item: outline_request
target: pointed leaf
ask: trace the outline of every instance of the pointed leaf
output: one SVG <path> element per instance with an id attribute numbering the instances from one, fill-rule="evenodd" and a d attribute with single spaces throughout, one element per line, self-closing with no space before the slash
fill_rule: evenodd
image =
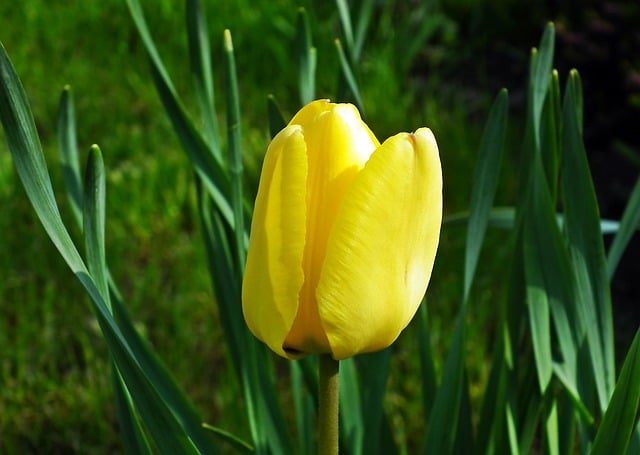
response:
<path id="1" fill-rule="evenodd" d="M 207 142 L 218 162 L 222 162 L 222 156 L 220 138 L 215 110 L 215 104 L 210 45 L 205 17 L 199 0 L 187 0 L 187 6 L 186 17 L 190 59 L 191 73 L 194 84 L 195 95 L 200 109 L 204 133 Z"/>
<path id="2" fill-rule="evenodd" d="M 611 280 L 627 245 L 633 236 L 640 227 L 640 178 L 638 178 L 635 185 L 623 214 L 618 233 L 614 238 L 609 250 L 607 261 L 607 274 L 610 280 Z"/>
<path id="3" fill-rule="evenodd" d="M 82 218 L 83 192 L 80 172 L 79 155 L 77 145 L 76 128 L 75 109 L 73 101 L 73 95 L 69 86 L 65 86 L 60 99 L 58 113 L 58 126 L 57 131 L 58 145 L 63 176 L 65 185 L 67 189 L 67 193 L 72 210 L 78 224 L 82 225 Z"/>
<path id="4" fill-rule="evenodd" d="M 465 252 L 465 257 L 463 303 L 467 301 L 488 222 L 490 211 L 497 186 L 502 155 L 507 121 L 508 98 L 507 91 L 503 89 L 496 98 L 490 111 L 480 145 L 471 194 L 468 225 Z"/>
<path id="5" fill-rule="evenodd" d="M 638 330 L 626 357 L 611 399 L 608 405 L 590 451 L 590 455 L 621 454 L 625 452 L 636 423 L 636 418 L 640 397 L 640 330 Z"/>

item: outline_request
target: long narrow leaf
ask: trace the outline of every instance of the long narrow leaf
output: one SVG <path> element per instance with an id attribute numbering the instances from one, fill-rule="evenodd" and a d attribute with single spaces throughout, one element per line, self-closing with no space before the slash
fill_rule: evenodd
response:
<path id="1" fill-rule="evenodd" d="M 348 50 L 351 57 L 353 57 L 354 45 L 354 37 L 351 17 L 348 3 L 344 0 L 336 0 L 336 4 L 338 11 L 342 28 L 343 33 Z"/>
<path id="2" fill-rule="evenodd" d="M 173 84 L 161 60 L 146 23 L 141 6 L 138 0 L 127 0 L 129 10 L 149 57 L 151 73 L 158 93 L 180 142 L 191 160 L 198 174 L 202 177 L 205 187 L 212 197 L 225 219 L 230 226 L 234 226 L 233 211 L 229 203 L 231 191 L 229 177 L 224 167 L 207 143 L 199 133 L 180 102 L 175 91 Z"/>
<path id="3" fill-rule="evenodd" d="M 628 352 L 616 385 L 591 449 L 591 455 L 621 454 L 625 453 L 631 435 L 636 423 L 636 418 L 640 397 L 640 329 L 635 334 L 634 340 Z"/>
<path id="4" fill-rule="evenodd" d="M 84 185 L 83 230 L 85 245 L 85 251 L 88 269 L 97 287 L 108 306 L 111 310 L 109 298 L 105 246 L 105 184 L 104 165 L 101 151 L 97 145 L 93 145 L 90 150 L 86 168 Z"/>
<path id="5" fill-rule="evenodd" d="M 78 224 L 82 225 L 82 200 L 83 194 L 82 185 L 80 179 L 80 172 L 79 155 L 77 145 L 75 110 L 71 89 L 68 85 L 63 88 L 59 104 L 57 135 L 63 176 L 72 210 Z"/>
<path id="6" fill-rule="evenodd" d="M 340 445 L 347 448 L 347 452 L 351 455 L 361 455 L 363 452 L 363 439 L 365 432 L 362 409 L 363 411 L 363 407 L 358 374 L 354 359 L 350 358 L 340 362 L 340 382 L 339 386 L 340 406 Z"/>
<path id="7" fill-rule="evenodd" d="M 612 391 L 615 377 L 613 328 L 610 291 L 607 273 L 603 239 L 598 224 L 600 219 L 597 202 L 582 139 L 582 98 L 579 75 L 574 69 L 568 78 L 563 109 L 563 161 L 561 181 L 565 211 L 565 230 L 573 260 L 577 267 L 584 267 L 587 274 L 579 290 L 584 291 L 584 296 L 589 298 L 580 299 L 578 303 L 586 313 L 586 324 L 592 320 L 596 323 L 595 327 L 587 326 L 587 335 L 593 342 L 590 348 L 596 352 L 592 358 L 600 364 L 593 369 L 596 379 L 601 408 L 605 406 Z"/>
<path id="8" fill-rule="evenodd" d="M 542 112 L 550 81 L 554 51 L 555 33 L 553 24 L 549 23 L 545 29 L 540 43 L 539 50 L 534 49 L 532 53 L 532 62 L 530 66 L 529 97 L 530 115 L 530 119 L 534 141 L 535 149 L 540 152 L 541 141 L 540 140 L 541 134 Z"/>
<path id="9" fill-rule="evenodd" d="M 216 449 L 200 427 L 200 422 L 182 394 L 176 394 L 177 389 L 169 376 L 163 374 L 163 380 L 172 387 L 169 391 L 158 387 L 158 383 L 150 379 L 154 375 L 144 364 L 152 355 L 138 337 L 125 338 L 110 313 L 107 305 L 89 274 L 62 221 L 57 207 L 43 154 L 25 94 L 3 47 L 0 44 L 0 119 L 3 125 L 16 168 L 29 198 L 44 228 L 62 256 L 91 297 L 95 313 L 111 354 L 129 389 L 142 418 L 145 422 L 150 433 L 163 453 L 195 453 L 200 452 L 215 453 Z"/>
<path id="10" fill-rule="evenodd" d="M 375 353 L 362 355 L 356 358 L 360 379 L 361 386 L 364 433 L 363 454 L 388 454 L 390 449 L 384 446 L 384 441 L 393 440 L 393 434 L 388 437 L 383 436 L 384 399 L 392 352 L 390 348 Z"/>
<path id="11" fill-rule="evenodd" d="M 630 197 L 621 220 L 619 230 L 610 247 L 607 259 L 607 274 L 610 280 L 611 280 L 627 245 L 635 232 L 640 226 L 640 178 L 638 178 Z"/>
<path id="12" fill-rule="evenodd" d="M 360 59 L 366 36 L 373 13 L 375 0 L 363 0 L 359 11 L 354 39 L 352 55 L 354 62 L 358 62 Z"/>
<path id="13" fill-rule="evenodd" d="M 445 363 L 442 377 L 429 418 L 423 452 L 424 454 L 439 453 L 451 453 L 455 445 L 458 428 L 458 424 L 464 379 L 464 364 L 463 360 L 465 339 L 464 334 L 465 314 L 466 316 L 465 306 L 463 306 L 458 314 L 451 345 Z"/>
<path id="14" fill-rule="evenodd" d="M 281 111 L 273 95 L 268 95 L 267 100 L 267 104 L 268 120 L 270 137 L 274 138 L 287 124 Z"/>
<path id="15" fill-rule="evenodd" d="M 423 401 L 423 412 L 426 420 L 428 419 L 437 389 L 434 358 L 431 348 L 431 343 L 428 320 L 428 313 L 427 306 L 424 299 L 419 308 L 416 320 L 417 328 L 417 338 L 419 351 L 421 378 L 421 389 Z"/>
<path id="16" fill-rule="evenodd" d="M 222 156 L 219 131 L 215 109 L 215 101 L 209 40 L 205 17 L 199 0 L 187 0 L 186 15 L 191 71 L 196 98 L 199 106 L 203 125 L 204 136 L 218 162 L 222 162 Z"/>
<path id="17" fill-rule="evenodd" d="M 489 218 L 491 208 L 497 186 L 502 155 L 507 121 L 508 98 L 507 91 L 503 89 L 498 95 L 490 111 L 480 145 L 471 194 L 465 252 L 465 259 L 463 293 L 463 303 L 467 302 Z"/>
<path id="18" fill-rule="evenodd" d="M 340 40 L 336 39 L 335 43 L 343 75 L 352 94 L 355 100 L 355 103 L 364 117 L 365 114 L 364 106 L 355 77 L 342 47 Z"/>
<path id="19" fill-rule="evenodd" d="M 241 127 L 238 86 L 234 53 L 231 35 L 229 30 L 224 30 L 224 50 L 226 58 L 225 73 L 226 86 L 227 128 L 230 180 L 231 178 L 231 203 L 233 210 L 233 225 L 236 266 L 239 276 L 243 275 L 246 251 L 244 214 L 243 193 L 243 165 L 241 147 Z"/>
<path id="20" fill-rule="evenodd" d="M 295 42 L 298 64 L 298 83 L 300 94 L 300 101 L 302 105 L 306 105 L 315 99 L 315 81 L 316 61 L 317 55 L 311 40 L 311 33 L 307 15 L 304 8 L 299 8 L 297 21 Z"/>

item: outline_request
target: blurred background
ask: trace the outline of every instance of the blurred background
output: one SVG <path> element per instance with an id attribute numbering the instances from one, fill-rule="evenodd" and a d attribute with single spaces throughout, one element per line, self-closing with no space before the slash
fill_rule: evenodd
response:
<path id="1" fill-rule="evenodd" d="M 198 227 L 192 174 L 158 99 L 148 69 L 146 57 L 124 1 L 29 1 L 0 3 L 0 37 L 28 93 L 65 219 L 73 226 L 70 209 L 65 198 L 56 147 L 57 105 L 62 87 L 70 83 L 75 97 L 80 151 L 97 142 L 104 153 L 107 170 L 107 260 L 138 325 L 208 422 L 247 435 L 238 391 L 224 351 Z M 376 1 L 370 29 L 355 71 L 362 93 L 365 119 L 379 139 L 426 125 L 434 130 L 440 146 L 445 178 L 445 214 L 466 210 L 479 139 L 490 103 L 501 87 L 509 88 L 511 106 L 508 143 L 497 198 L 500 206 L 514 202 L 530 50 L 537 45 L 546 22 L 556 22 L 556 63 L 562 85 L 570 68 L 577 68 L 583 80 L 585 139 L 602 217 L 619 220 L 640 169 L 640 3 L 621 0 L 545 1 L 496 0 L 389 1 Z M 0 453 L 118 453 L 120 449 L 111 390 L 107 352 L 80 285 L 73 278 L 36 219 L 13 168 L 4 135 L 0 132 Z M 222 31 L 228 27 L 233 35 L 240 85 L 247 191 L 254 192 L 268 136 L 266 97 L 272 93 L 288 119 L 299 107 L 294 40 L 297 7 L 307 9 L 318 55 L 317 96 L 342 101 L 334 39 L 343 37 L 334 2 L 316 1 L 201 0 L 209 22 L 220 122 L 224 121 L 223 82 L 221 77 Z M 492 310 L 505 293 L 511 251 L 498 232 L 490 230 L 475 284 L 468 323 L 468 357 L 469 379 L 479 393 L 487 375 L 486 358 L 493 334 Z M 435 356 L 443 360 L 460 300 L 464 228 L 446 225 L 427 300 Z M 418 443 L 422 433 L 417 360 L 411 326 L 398 342 L 386 404 L 399 438 Z M 145 13 L 158 48 L 188 109 L 193 109 L 182 1 L 161 0 L 146 2 Z M 636 234 L 623 259 L 612 284 L 617 342 L 624 353 L 640 321 L 640 288 L 635 263 L 640 255 L 640 240 Z M 283 400 L 287 400 L 287 376 L 283 377 Z M 360 2 L 352 2 L 352 16 L 357 14 Z"/>

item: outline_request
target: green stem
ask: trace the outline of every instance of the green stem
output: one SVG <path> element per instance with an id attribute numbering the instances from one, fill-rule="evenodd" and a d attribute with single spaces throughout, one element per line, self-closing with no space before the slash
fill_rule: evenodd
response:
<path id="1" fill-rule="evenodd" d="M 339 411 L 339 361 L 333 359 L 330 354 L 324 354 L 319 356 L 319 404 L 318 421 L 319 455 L 338 455 Z"/>

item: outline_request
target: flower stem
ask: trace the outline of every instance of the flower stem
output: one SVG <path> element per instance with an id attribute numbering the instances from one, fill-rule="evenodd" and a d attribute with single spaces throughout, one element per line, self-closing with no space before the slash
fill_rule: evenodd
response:
<path id="1" fill-rule="evenodd" d="M 339 409 L 339 361 L 333 359 L 330 354 L 324 354 L 319 356 L 319 400 L 318 423 L 318 451 L 319 455 L 338 455 Z"/>

